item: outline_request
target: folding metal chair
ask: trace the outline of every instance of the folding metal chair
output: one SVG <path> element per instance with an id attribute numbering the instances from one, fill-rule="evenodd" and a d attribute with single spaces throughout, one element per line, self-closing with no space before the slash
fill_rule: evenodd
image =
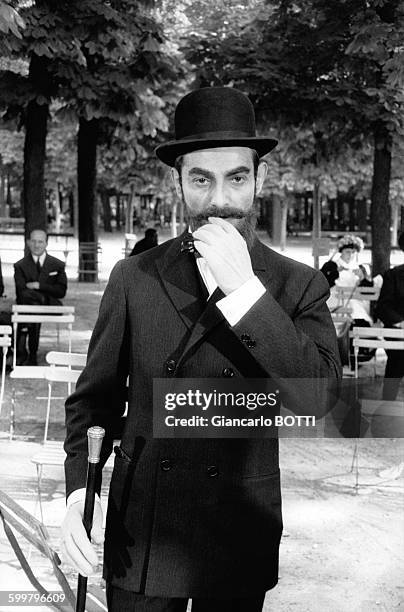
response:
<path id="1" fill-rule="evenodd" d="M 47 439 L 51 404 L 51 400 L 57 398 L 52 398 L 52 391 L 53 383 L 58 382 L 63 382 L 68 384 L 67 396 L 70 394 L 71 384 L 76 383 L 79 376 L 86 363 L 87 355 L 78 353 L 68 353 L 52 351 L 46 354 L 46 360 L 49 365 L 44 372 L 44 376 L 48 383 L 48 390 L 46 414 L 44 437 L 43 442 L 45 443 Z"/>
<path id="2" fill-rule="evenodd" d="M 39 521 L 6 494 L 0 490 L 0 520 L 4 528 L 6 537 L 18 560 L 22 569 L 33 587 L 38 593 L 41 602 L 61 612 L 72 611 L 76 610 L 76 593 L 72 590 L 66 577 L 60 568 L 61 561 L 56 551 L 51 548 L 49 535 L 44 524 Z M 25 539 L 50 561 L 53 572 L 61 591 L 52 590 L 52 594 L 37 579 L 23 550 L 21 542 Z M 92 585 L 88 587 L 86 606 L 86 612 L 107 612 L 105 592 L 99 586 Z M 57 593 L 57 597 L 52 597 L 53 593 Z"/>
<path id="3" fill-rule="evenodd" d="M 351 333 L 353 341 L 355 364 L 355 379 L 358 379 L 358 362 L 359 348 L 367 348 L 395 350 L 404 350 L 404 329 L 400 329 L 379 327 L 358 327 L 354 326 Z M 355 470 L 356 477 L 355 490 L 357 491 L 359 487 L 359 438 L 356 438 L 351 467 L 351 471 Z M 361 414 L 370 414 L 368 408 L 371 403 L 370 400 L 361 400 Z M 390 404 L 393 402 L 388 402 L 389 406 L 384 406 L 385 417 L 389 414 Z M 380 407 L 387 403 L 380 400 L 377 405 Z M 374 357 L 376 365 L 376 352 Z M 362 409 L 362 402 L 364 405 Z"/>
<path id="4" fill-rule="evenodd" d="M 50 323 L 56 324 L 57 328 L 57 341 L 59 347 L 59 328 L 62 324 L 67 326 L 68 332 L 68 349 L 71 353 L 71 337 L 72 325 L 75 319 L 74 312 L 75 310 L 73 306 L 52 306 L 30 305 L 12 305 L 12 320 L 14 335 L 14 345 L 13 368 L 16 368 L 17 346 L 17 324 Z"/>

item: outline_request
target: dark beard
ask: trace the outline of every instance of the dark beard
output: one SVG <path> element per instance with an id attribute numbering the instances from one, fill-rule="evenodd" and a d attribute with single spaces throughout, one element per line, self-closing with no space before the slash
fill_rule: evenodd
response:
<path id="1" fill-rule="evenodd" d="M 200 227 L 209 223 L 208 217 L 216 217 L 224 219 L 232 218 L 237 220 L 235 227 L 245 240 L 249 251 L 250 251 L 255 239 L 255 229 L 257 221 L 257 215 L 254 203 L 248 211 L 242 211 L 235 207 L 230 207 L 220 208 L 215 205 L 211 205 L 202 213 L 196 214 L 192 214 L 187 207 L 185 200 L 183 199 L 187 221 L 190 227 L 192 232 Z"/>

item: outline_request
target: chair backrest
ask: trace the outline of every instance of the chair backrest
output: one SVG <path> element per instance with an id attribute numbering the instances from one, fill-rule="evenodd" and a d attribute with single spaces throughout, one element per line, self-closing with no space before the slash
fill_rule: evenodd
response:
<path id="1" fill-rule="evenodd" d="M 63 367 L 55 367 L 51 366 L 45 369 L 44 377 L 47 381 L 52 382 L 76 383 L 81 373 L 81 370 L 74 370 Z"/>
<path id="2" fill-rule="evenodd" d="M 73 323 L 75 319 L 74 314 L 75 310 L 74 306 L 62 306 L 40 305 L 18 305 L 14 304 L 12 307 L 12 314 L 11 319 L 13 324 L 20 323 L 44 323 L 48 322 L 57 323 Z"/>
<path id="3" fill-rule="evenodd" d="M 87 354 L 83 353 L 71 353 L 63 352 L 51 351 L 46 354 L 46 360 L 48 364 L 56 366 L 67 366 L 83 368 L 86 364 Z"/>
<path id="4" fill-rule="evenodd" d="M 35 305 L 13 304 L 12 307 L 12 313 L 20 313 L 33 314 L 37 313 L 60 314 L 74 314 L 75 310 L 75 306 L 53 305 Z"/>
<path id="5" fill-rule="evenodd" d="M 18 323 L 69 323 L 74 323 L 74 306 L 25 306 L 14 304 L 12 308 L 11 321 L 15 326 Z"/>
<path id="6" fill-rule="evenodd" d="M 404 329 L 397 328 L 377 327 L 366 327 L 354 326 L 352 329 L 352 336 L 354 340 L 359 338 L 363 339 L 372 338 L 370 339 L 385 340 L 393 339 L 400 340 L 404 340 Z"/>
<path id="7" fill-rule="evenodd" d="M 11 346 L 11 341 L 12 327 L 8 325 L 1 325 L 0 328 L 0 347 L 7 347 Z"/>
<path id="8" fill-rule="evenodd" d="M 368 287 L 363 286 L 351 287 L 338 286 L 336 289 L 337 298 L 342 301 L 352 299 L 364 301 L 377 301 L 379 297 L 380 292 L 380 288 L 372 286 Z"/>
<path id="9" fill-rule="evenodd" d="M 355 366 L 355 378 L 358 374 L 358 360 L 359 348 L 369 348 L 376 349 L 380 348 L 384 350 L 404 350 L 404 329 L 385 328 L 373 327 L 358 327 L 354 326 L 351 332 L 352 342 L 354 348 Z"/>

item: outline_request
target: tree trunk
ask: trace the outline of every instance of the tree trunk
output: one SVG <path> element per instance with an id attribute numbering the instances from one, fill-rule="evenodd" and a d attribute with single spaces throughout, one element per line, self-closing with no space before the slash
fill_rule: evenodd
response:
<path id="1" fill-rule="evenodd" d="M 367 207 L 366 200 L 365 198 L 361 198 L 361 199 L 357 201 L 357 209 L 358 217 L 357 215 L 358 223 L 358 227 L 359 231 L 366 232 L 367 230 Z"/>
<path id="2" fill-rule="evenodd" d="M 104 231 L 112 233 L 111 217 L 112 217 L 111 211 L 110 198 L 108 192 L 103 188 L 100 192 L 100 196 L 102 204 L 103 212 L 103 223 Z"/>
<path id="3" fill-rule="evenodd" d="M 74 194 L 73 189 L 69 191 L 68 198 L 68 206 L 70 223 L 70 227 L 74 228 L 75 226 L 75 209 Z"/>
<path id="4" fill-rule="evenodd" d="M 0 217 L 5 217 L 6 215 L 6 171 L 3 165 L 1 153 L 0 154 Z"/>
<path id="5" fill-rule="evenodd" d="M 397 238 L 398 240 L 399 224 L 399 205 L 395 204 L 392 208 L 392 223 L 391 242 L 391 246 L 393 247 L 397 247 L 398 245 Z"/>
<path id="6" fill-rule="evenodd" d="M 34 99 L 28 103 L 25 121 L 24 164 L 23 199 L 23 203 L 25 222 L 25 237 L 27 240 L 32 229 L 38 229 L 47 230 L 47 215 L 45 197 L 44 174 L 46 146 L 47 126 L 47 121 L 49 109 L 48 105 L 39 105 Z"/>
<path id="7" fill-rule="evenodd" d="M 121 200 L 122 196 L 118 193 L 116 197 L 116 228 L 119 232 L 121 229 Z"/>
<path id="8" fill-rule="evenodd" d="M 374 132 L 374 154 L 373 175 L 371 197 L 372 252 L 372 275 L 383 274 L 390 266 L 391 238 L 390 231 L 391 215 L 391 211 L 389 203 L 389 192 L 391 169 L 391 154 L 392 138 L 391 134 L 383 123 L 379 122 L 376 126 Z"/>
<path id="9" fill-rule="evenodd" d="M 7 178 L 6 197 L 6 211 L 8 211 L 8 215 L 11 216 L 10 212 L 13 206 L 13 202 L 11 188 L 11 181 L 10 174 L 7 174 Z"/>
<path id="10" fill-rule="evenodd" d="M 319 268 L 320 245 L 321 231 L 321 202 L 320 183 L 319 179 L 316 179 L 313 186 L 313 211 L 312 238 L 313 246 L 314 268 L 318 270 Z"/>
<path id="11" fill-rule="evenodd" d="M 79 274 L 79 281 L 84 282 L 93 282 L 98 279 L 98 275 L 96 263 L 96 251 L 98 235 L 97 226 L 96 181 L 96 161 L 98 130 L 98 121 L 94 120 L 88 121 L 82 118 L 79 121 L 78 144 L 78 219 L 79 251 L 81 248 L 82 254 L 80 258 L 79 267 L 82 271 Z M 84 253 L 83 243 L 91 243 L 93 245 L 93 252 Z"/>

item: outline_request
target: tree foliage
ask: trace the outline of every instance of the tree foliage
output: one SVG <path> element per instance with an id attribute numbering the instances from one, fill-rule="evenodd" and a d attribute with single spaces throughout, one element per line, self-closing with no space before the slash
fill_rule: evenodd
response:
<path id="1" fill-rule="evenodd" d="M 203 32 L 192 32 L 184 45 L 184 52 L 188 61 L 196 67 L 196 85 L 228 84 L 236 86 L 249 94 L 256 108 L 260 125 L 267 130 L 269 125 L 277 128 L 283 138 L 284 128 L 294 127 L 298 139 L 309 128 L 315 143 L 312 159 L 318 175 L 324 176 L 325 165 L 330 165 L 347 153 L 347 148 L 357 150 L 374 141 L 375 158 L 372 189 L 374 266 L 377 273 L 388 266 L 389 246 L 388 192 L 390 179 L 388 158 L 393 140 L 403 136 L 404 55 L 402 42 L 404 38 L 404 7 L 396 0 L 346 0 L 336 3 L 320 0 L 298 1 L 281 0 L 265 2 L 257 14 L 251 4 L 251 19 L 234 29 L 231 24 L 231 11 L 222 19 L 219 37 L 208 27 Z M 307 146 L 302 151 L 302 162 L 307 155 Z"/>

